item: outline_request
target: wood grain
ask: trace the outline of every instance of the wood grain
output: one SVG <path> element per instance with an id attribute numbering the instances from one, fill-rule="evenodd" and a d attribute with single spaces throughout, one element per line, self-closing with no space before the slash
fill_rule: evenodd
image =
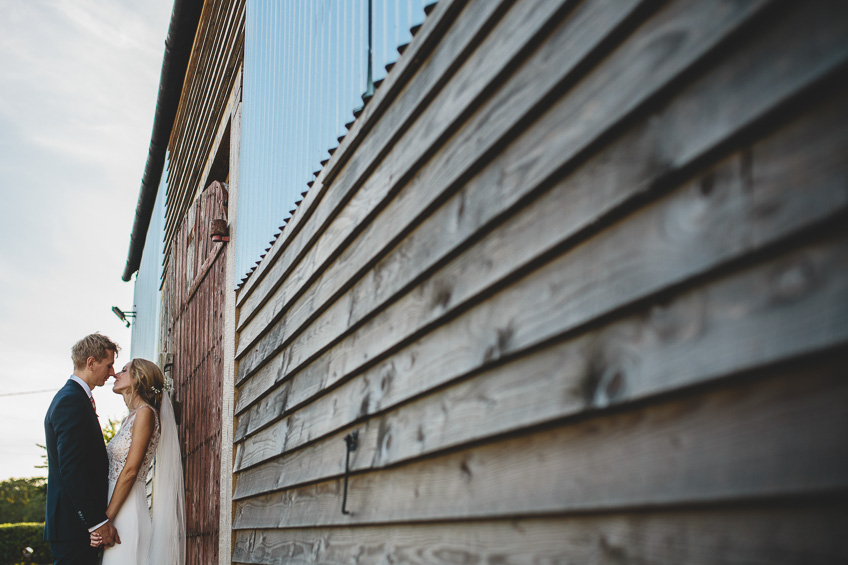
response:
<path id="1" fill-rule="evenodd" d="M 366 284 L 360 285 L 358 293 L 342 299 L 347 307 L 349 304 L 349 309 L 338 306 L 334 306 L 332 314 L 321 317 L 333 326 L 332 331 L 321 332 L 317 340 L 315 334 L 320 329 L 315 329 L 308 339 L 304 338 L 303 341 L 307 341 L 311 344 L 315 343 L 320 344 L 325 343 L 327 339 L 332 339 L 334 335 L 338 335 L 339 328 L 344 327 L 345 323 L 354 323 L 369 312 L 368 305 L 374 302 L 364 299 L 363 291 L 367 288 L 377 295 L 380 300 L 389 295 L 398 287 L 393 287 L 392 279 L 396 276 L 400 279 L 399 286 L 402 287 L 405 282 L 409 280 L 406 273 L 411 273 L 414 275 L 419 272 L 417 268 L 399 268 L 386 270 L 384 264 L 378 264 L 376 268 L 372 269 L 368 275 L 369 279 Z M 549 156 L 554 155 L 559 156 L 562 152 L 558 152 L 556 147 L 551 147 L 550 152 L 540 157 L 538 147 L 545 147 L 544 142 L 553 141 L 562 141 L 563 147 L 580 148 L 580 142 L 576 143 L 574 139 L 569 139 L 567 135 L 557 137 L 555 133 L 552 140 L 551 127 L 558 127 L 561 135 L 563 128 L 562 124 L 573 123 L 565 119 L 566 115 L 559 116 L 555 115 L 546 117 L 545 123 L 557 125 L 542 128 L 542 133 L 547 134 L 547 140 L 543 135 L 527 136 L 529 141 L 532 136 L 532 141 L 536 142 L 531 154 L 533 155 L 532 160 L 528 163 L 528 158 L 526 152 L 530 146 L 529 143 L 521 144 L 521 150 L 525 151 L 522 164 L 520 157 L 515 160 L 519 162 L 512 163 L 511 159 L 503 159 L 510 165 L 515 165 L 511 170 L 507 170 L 503 167 L 495 167 L 490 173 L 509 174 L 514 177 L 518 174 L 520 175 L 525 169 L 530 168 L 530 174 L 521 178 L 515 178 L 516 181 L 526 180 L 528 182 L 522 183 L 517 182 L 515 186 L 535 186 L 533 176 L 541 173 L 542 177 L 536 177 L 544 179 L 546 174 L 550 174 L 551 170 L 550 166 L 556 164 L 555 160 Z M 244 390 L 241 395 L 240 410 L 244 408 L 245 404 L 255 397 L 255 392 L 260 394 L 267 389 L 268 384 L 272 384 L 279 376 L 285 376 L 280 370 L 284 365 L 285 358 L 281 357 L 272 360 L 272 365 L 265 374 L 261 375 L 258 383 L 250 384 L 247 387 L 253 389 L 254 394 L 250 394 L 250 391 Z M 296 330 L 289 329 L 288 319 L 281 321 L 277 331 L 271 329 L 271 332 L 276 339 L 269 339 L 272 343 L 277 343 L 282 340 L 283 341 Z M 488 202 L 499 202 L 502 195 L 506 201 L 510 203 L 516 200 L 508 194 L 513 188 L 512 184 L 502 190 L 498 198 L 493 197 L 488 199 Z M 497 178 L 497 174 L 490 174 L 486 175 L 479 175 L 478 184 L 486 183 L 490 189 L 493 185 L 492 180 Z M 492 216 L 487 216 L 485 209 L 472 208 L 472 214 L 467 214 L 468 218 L 476 217 L 477 213 L 482 216 L 481 220 L 484 221 Z M 467 236 L 468 230 L 461 229 L 452 227 L 457 222 L 451 218 L 450 224 L 452 230 L 442 230 L 451 233 L 455 230 L 460 230 L 458 240 L 461 241 L 463 236 Z M 451 204 L 462 210 L 465 202 L 464 198 L 459 198 Z M 417 262 L 420 258 L 413 252 L 406 261 L 411 262 Z M 654 141 L 653 147 L 658 150 L 664 150 L 665 148 L 659 145 L 658 141 Z M 352 310 L 352 315 L 348 317 L 347 312 L 342 316 L 337 315 L 344 310 Z M 262 354 L 257 351 L 255 356 L 257 359 L 256 363 L 261 363 Z M 493 213 L 501 212 L 496 205 L 490 205 Z M 578 124 L 574 126 L 578 132 L 588 128 L 586 128 Z M 587 222 L 590 223 L 596 219 L 596 216 L 587 216 Z M 645 187 L 644 181 L 649 179 L 644 179 L 644 175 L 642 175 L 642 182 L 635 186 Z M 273 349 L 273 347 L 263 347 L 263 354 L 267 354 L 267 349 Z M 535 159 L 542 161 L 541 166 L 536 167 Z M 662 167 L 654 167 L 652 171 L 655 175 L 659 172 L 657 169 Z M 438 246 L 434 246 L 434 254 L 438 257 Z M 439 214 L 439 220 L 443 220 L 447 214 Z M 242 376 L 249 370 L 250 366 L 242 370 Z M 417 243 L 418 247 L 423 247 L 427 249 L 426 244 Z M 684 136 L 676 136 L 675 141 L 685 138 Z M 478 202 L 471 197 L 470 203 L 475 204 Z M 441 236 L 441 241 L 447 240 L 448 236 Z M 419 235 L 418 240 L 427 239 L 423 236 Z M 521 195 L 522 190 L 520 188 L 515 190 Z M 727 125 L 728 122 L 718 121 L 723 125 Z M 310 296 L 304 299 L 309 301 L 313 298 Z M 729 105 L 733 108 L 738 108 L 738 105 Z M 383 290 L 384 285 L 389 290 L 385 292 Z M 432 237 L 432 231 L 426 235 Z M 432 227 L 436 222 L 429 222 Z M 716 105 L 715 108 L 721 108 L 721 105 Z M 689 146 L 690 151 L 695 147 Z M 754 97 L 753 100 L 757 100 L 760 98 Z M 427 192 L 420 189 L 418 192 Z M 562 159 L 558 163 L 562 165 Z M 622 171 L 623 174 L 630 171 Z M 466 220 L 470 223 L 474 220 Z M 422 261 L 426 265 L 428 261 Z M 384 283 L 384 277 L 388 281 Z M 705 141 L 702 138 L 698 141 Z M 698 145 L 696 142 L 691 145 Z M 703 146 L 698 148 L 703 150 Z M 449 249 L 452 247 L 445 245 Z M 472 189 L 471 194 L 475 193 Z M 645 138 L 639 141 L 645 141 Z M 516 152 L 515 155 L 521 155 Z M 403 273 L 398 276 L 397 273 Z M 378 282 L 381 284 L 372 284 Z M 706 116 L 705 112 L 702 116 Z M 542 143 L 538 143 L 541 139 Z M 494 186 L 498 186 L 496 182 Z M 482 188 L 478 186 L 477 189 Z"/>
<path id="2" fill-rule="evenodd" d="M 776 288 L 810 266 L 787 257 L 764 267 L 748 271 L 643 308 L 622 319 L 490 369 L 408 402 L 409 398 L 427 388 L 401 373 L 388 380 L 347 385 L 332 393 L 333 411 L 319 420 L 303 422 L 295 412 L 294 424 L 282 423 L 281 430 L 296 424 L 308 430 L 312 439 L 343 426 L 341 430 L 303 448 L 286 451 L 266 462 L 238 473 L 235 499 L 342 475 L 345 463 L 339 455 L 345 434 L 358 429 L 359 447 L 350 460 L 352 470 L 382 468 L 577 414 L 625 404 L 687 388 L 848 343 L 848 315 L 833 308 L 848 297 L 846 282 L 813 283 L 788 303 L 777 304 L 770 298 L 785 291 Z M 377 414 L 362 421 L 358 412 L 362 402 L 370 403 Z M 256 457 L 246 446 L 243 457 Z"/>
<path id="3" fill-rule="evenodd" d="M 233 475 L 234 391 L 235 362 L 234 353 L 236 315 L 235 294 L 232 290 L 238 277 L 235 268 L 235 249 L 229 245 L 224 257 L 224 268 L 222 322 L 223 329 L 221 359 L 222 376 L 221 383 L 222 400 L 221 405 L 221 440 L 219 478 L 219 505 L 218 540 L 219 565 L 231 565 L 232 549 L 232 523 L 231 519 L 232 497 L 234 490 Z M 227 209 L 231 237 L 237 236 L 239 173 L 241 138 L 241 77 L 244 69 L 240 66 L 235 87 L 231 93 L 228 106 L 231 110 L 228 116 L 228 128 L 230 132 L 225 141 L 230 144 L 227 153 L 229 160 L 227 164 L 227 174 L 230 178 Z"/>
<path id="4" fill-rule="evenodd" d="M 257 325 L 262 355 L 246 349 L 239 390 L 234 485 L 235 562 L 302 562 L 825 563 L 845 561 L 848 484 L 848 391 L 843 360 L 848 349 L 848 160 L 848 80 L 848 4 L 822 2 L 736 5 L 696 18 L 686 2 L 666 4 L 631 33 L 618 35 L 590 63 L 501 138 L 471 163 L 436 175 L 444 147 L 462 147 L 483 130 L 464 130 L 479 114 L 471 114 L 409 178 L 388 180 L 385 197 L 364 198 L 387 157 L 350 154 L 373 167 L 355 179 L 338 215 L 327 215 L 275 281 L 293 288 L 281 303 L 278 326 Z M 349 517 L 340 514 L 345 433 L 360 431 L 350 484 Z M 710 31 L 709 18 L 741 18 L 722 32 Z M 273 303 L 259 305 L 243 336 Z M 569 17 L 601 4 L 584 2 Z M 343 166 L 333 183 L 346 180 Z"/>
<path id="5" fill-rule="evenodd" d="M 174 125 L 174 132 L 169 143 L 170 156 L 169 171 L 169 190 L 166 202 L 165 249 L 165 266 L 171 261 L 172 245 L 179 226 L 196 194 L 203 189 L 206 180 L 203 176 L 204 166 L 213 149 L 219 124 L 226 120 L 227 104 L 238 73 L 236 66 L 241 57 L 244 38 L 244 0 L 233 2 L 208 2 L 204 5 Z"/>
<path id="6" fill-rule="evenodd" d="M 334 229 L 325 234 L 270 299 L 266 307 L 242 327 L 237 355 L 241 357 L 271 322 L 286 314 L 285 327 L 294 330 L 378 257 L 392 241 L 447 192 L 456 188 L 456 179 L 520 120 L 537 106 L 564 77 L 574 72 L 591 52 L 638 7 L 639 2 L 600 2 L 582 5 L 558 27 L 553 40 L 549 39 L 506 80 L 498 75 L 516 63 L 511 60 L 525 55 L 526 47 L 550 25 L 549 19 L 562 8 L 556 3 L 537 0 L 521 3 L 509 12 L 439 94 L 426 114 L 427 119 L 417 121 L 403 136 L 334 220 Z M 407 184 L 403 181 L 423 158 L 428 148 L 438 143 L 448 131 L 462 121 L 471 107 L 475 114 L 463 126 L 463 131 L 439 144 L 437 152 Z M 382 221 L 371 223 L 361 235 L 355 236 L 358 230 L 384 203 L 402 185 L 406 196 L 395 198 L 381 214 Z M 346 246 L 352 237 L 380 244 Z M 474 99 L 497 87 L 497 91 L 482 103 Z M 308 295 L 299 297 L 299 292 L 307 286 L 311 287 Z M 341 248 L 346 251 L 330 262 Z M 475 132 L 472 140 L 466 132 Z"/>
<path id="7" fill-rule="evenodd" d="M 262 458 L 279 454 L 283 445 L 294 446 L 368 415 L 484 365 L 500 355 L 513 353 L 572 329 L 649 292 L 666 287 L 688 269 L 707 270 L 715 265 L 830 216 L 848 204 L 845 179 L 848 174 L 843 157 L 848 144 L 845 128 L 833 128 L 822 134 L 828 125 L 848 122 L 839 90 L 813 116 L 798 121 L 762 141 L 731 156 L 655 204 L 570 251 L 542 269 L 549 274 L 530 276 L 372 367 L 351 383 L 305 407 L 296 420 L 314 423 L 300 426 L 280 437 L 280 431 L 264 432 L 284 443 L 260 441 Z M 478 244 L 432 281 L 425 281 L 402 310 L 411 324 L 418 322 L 448 280 L 454 293 L 461 295 L 481 279 L 510 265 L 510 257 L 526 257 L 523 247 L 562 230 L 562 209 L 582 209 L 569 203 L 570 191 L 554 190 Z M 335 376 L 328 369 L 346 360 L 344 348 L 286 382 L 240 416 L 235 439 L 239 440 L 269 424 L 316 394 Z M 372 389 L 388 376 L 395 380 L 393 401 L 384 398 L 387 393 Z M 359 333 L 349 361 L 356 364 L 358 354 L 370 351 Z M 373 326 L 376 339 L 397 339 L 397 334 L 379 336 L 381 317 Z M 630 280 L 646 285 L 642 290 L 621 288 Z M 514 339 L 525 332 L 536 336 L 520 345 Z M 591 195 L 592 182 L 575 182 Z M 705 237 L 711 241 L 712 251 L 706 255 Z M 605 193 L 594 193 L 593 197 L 603 200 Z M 463 348 L 447 347 L 458 343 L 466 344 Z M 674 275 L 675 263 L 683 270 Z M 617 281 L 615 287 L 603 281 Z M 397 331 L 398 321 L 390 324 Z"/>
<path id="8" fill-rule="evenodd" d="M 540 241 L 536 249 L 524 250 L 516 257 L 506 257 L 505 266 L 531 258 L 557 238 L 568 237 L 588 226 L 597 225 L 604 215 L 657 183 L 658 179 L 683 168 L 740 128 L 762 117 L 818 74 L 830 68 L 819 56 L 821 44 L 788 44 L 784 33 L 771 33 L 735 59 L 740 64 L 722 68 L 705 76 L 673 100 L 669 107 L 654 114 L 651 120 L 628 133 L 621 141 L 603 151 L 555 189 L 569 192 L 559 204 L 563 221 L 549 234 L 540 230 Z M 443 249 L 450 249 L 453 235 L 460 240 L 473 230 L 462 227 L 466 223 L 478 226 L 471 218 L 486 217 L 487 208 L 498 209 L 493 203 L 510 200 L 510 183 L 503 183 L 496 197 L 490 197 L 492 179 L 508 174 L 515 178 L 514 186 L 531 186 L 549 170 L 550 158 L 543 158 L 540 167 L 527 166 L 526 152 L 549 141 L 542 135 L 556 130 L 549 125 L 521 139 L 515 151 L 506 153 L 498 162 L 503 165 L 482 176 L 457 198 L 435 213 L 422 229 L 410 235 L 391 256 L 379 263 L 340 302 L 350 308 L 344 314 L 332 309 L 336 317 L 325 315 L 300 338 L 311 351 L 342 331 L 346 322 L 353 327 L 395 290 L 395 280 L 401 287 L 417 270 L 416 265 L 435 261 Z M 284 351 L 241 387 L 237 411 L 241 412 L 272 386 L 292 374 L 291 351 Z M 449 284 L 434 303 L 439 306 L 427 317 L 449 311 L 462 301 Z M 763 56 L 770 53 L 775 64 L 762 64 Z M 462 223 L 454 220 L 463 210 L 467 210 Z M 558 123 L 553 115 L 540 124 Z M 316 376 L 300 379 L 314 385 Z M 321 327 L 320 320 L 328 320 L 329 329 Z M 547 155 L 559 155 L 555 145 Z M 806 56 L 791 56 L 793 49 Z M 450 229 L 438 229 L 445 225 L 458 225 Z M 784 21 L 793 25 L 797 17 Z M 763 84 L 772 85 L 764 91 Z M 325 360 L 315 362 L 321 367 Z"/>
<path id="9" fill-rule="evenodd" d="M 235 537 L 234 562 L 262 565 L 322 563 L 327 565 L 404 563 L 409 564 L 507 563 L 511 565 L 537 565 L 541 563 L 649 563 L 659 565 L 678 565 L 686 563 L 708 563 L 718 565 L 829 565 L 848 561 L 848 544 L 843 533 L 848 527 L 848 513 L 844 504 L 807 502 L 762 506 L 747 505 L 737 508 L 710 508 L 665 512 L 630 513 L 501 521 L 280 530 L 239 530 Z"/>
<path id="10" fill-rule="evenodd" d="M 449 355 L 446 363 L 422 359 L 424 370 L 376 374 L 374 378 L 353 381 L 237 446 L 236 471 L 270 458 L 274 459 L 238 474 L 235 498 L 340 474 L 344 468 L 338 455 L 343 436 L 354 424 L 360 432 L 360 447 L 351 460 L 352 469 L 378 468 L 574 414 L 627 403 L 848 343 L 848 281 L 836 266 L 847 259 L 844 251 L 799 251 L 677 296 L 649 303 L 629 316 L 499 366 L 466 380 L 401 405 L 477 365 L 462 362 L 460 355 Z M 300 450 L 296 447 L 329 436 Z M 479 345 L 470 357 L 479 360 Z M 362 421 L 364 414 L 380 414 Z"/>
<path id="11" fill-rule="evenodd" d="M 163 304 L 161 349 L 173 355 L 174 399 L 179 407 L 178 435 L 184 466 L 186 506 L 187 562 L 214 563 L 218 561 L 222 424 L 221 414 L 223 371 L 223 313 L 225 270 L 221 244 L 211 241 L 209 231 L 212 218 L 227 218 L 226 193 L 221 184 L 216 182 L 211 184 L 193 203 L 180 226 L 173 249 L 173 261 L 162 286 L 167 309 Z"/>
<path id="12" fill-rule="evenodd" d="M 349 482 L 348 517 L 340 513 L 342 480 L 336 479 L 237 501 L 234 505 L 234 529 L 277 528 L 524 516 L 566 512 L 609 511 L 648 506 L 684 505 L 765 497 L 844 493 L 848 487 L 848 384 L 841 364 L 832 363 L 755 380 L 736 382 L 708 392 L 702 391 L 628 409 L 601 413 L 530 434 L 522 435 L 379 471 L 353 475 Z"/>

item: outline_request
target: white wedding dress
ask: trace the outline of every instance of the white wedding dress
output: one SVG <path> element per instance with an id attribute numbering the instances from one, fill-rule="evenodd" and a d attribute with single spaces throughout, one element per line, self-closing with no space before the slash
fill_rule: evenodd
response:
<path id="1" fill-rule="evenodd" d="M 160 423 L 158 413 L 148 405 L 143 405 L 128 414 L 123 421 L 120 429 L 106 447 L 109 460 L 109 499 L 111 499 L 117 480 L 124 467 L 132 442 L 132 430 L 135 417 L 139 410 L 152 410 L 155 415 L 154 430 L 136 480 L 127 498 L 114 519 L 113 523 L 122 542 L 104 550 L 102 565 L 148 565 L 150 561 L 149 554 L 152 531 L 151 513 L 148 507 L 145 489 L 145 483 L 159 443 L 160 435 Z"/>
<path id="2" fill-rule="evenodd" d="M 122 542 L 104 550 L 102 565 L 185 565 L 185 493 L 178 433 L 172 404 L 168 394 L 163 394 L 160 413 L 156 414 L 152 407 L 145 405 L 129 413 L 122 423 L 120 430 L 106 447 L 109 460 L 109 498 L 111 499 L 117 480 L 126 462 L 132 442 L 132 427 L 138 410 L 153 410 L 155 415 L 154 429 L 135 483 L 113 522 Z M 152 509 L 148 507 L 144 484 L 153 464 L 152 499 Z"/>

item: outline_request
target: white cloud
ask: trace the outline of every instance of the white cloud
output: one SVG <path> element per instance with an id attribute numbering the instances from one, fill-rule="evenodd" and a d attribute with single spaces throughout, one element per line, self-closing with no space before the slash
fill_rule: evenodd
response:
<path id="1" fill-rule="evenodd" d="M 129 332 L 110 310 L 112 305 L 130 308 L 133 286 L 120 280 L 126 257 L 136 200 L 151 131 L 160 67 L 173 0 L 0 0 L 0 117 L 0 264 L 0 393 L 61 387 L 71 370 L 68 348 L 80 337 L 97 330 L 118 341 L 125 350 L 119 362 L 129 357 Z M 36 443 L 43 443 L 43 417 L 52 395 L 0 397 L 0 447 L 6 456 L 0 460 L 0 478 L 43 474 L 32 467 L 41 461 Z M 108 386 L 95 392 L 102 421 L 124 412 L 122 401 Z"/>

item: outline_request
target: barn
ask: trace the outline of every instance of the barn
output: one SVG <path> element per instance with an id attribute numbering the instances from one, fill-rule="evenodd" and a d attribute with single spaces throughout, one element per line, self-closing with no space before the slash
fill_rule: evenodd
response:
<path id="1" fill-rule="evenodd" d="M 133 354 L 157 359 L 175 380 L 185 469 L 190 563 L 760 563 L 827 564 L 848 561 L 848 380 L 848 104 L 848 5 L 838 0 L 441 0 L 437 3 L 382 0 L 176 0 L 153 131 L 124 278 L 136 278 Z"/>

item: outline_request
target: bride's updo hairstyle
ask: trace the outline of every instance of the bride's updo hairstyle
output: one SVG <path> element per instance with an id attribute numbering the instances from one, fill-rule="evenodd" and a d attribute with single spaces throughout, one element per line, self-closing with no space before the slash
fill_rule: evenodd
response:
<path id="1" fill-rule="evenodd" d="M 162 396 L 165 386 L 163 373 L 156 364 L 146 359 L 137 358 L 130 361 L 129 368 L 132 379 L 133 394 L 136 395 L 159 411 L 161 407 Z"/>

